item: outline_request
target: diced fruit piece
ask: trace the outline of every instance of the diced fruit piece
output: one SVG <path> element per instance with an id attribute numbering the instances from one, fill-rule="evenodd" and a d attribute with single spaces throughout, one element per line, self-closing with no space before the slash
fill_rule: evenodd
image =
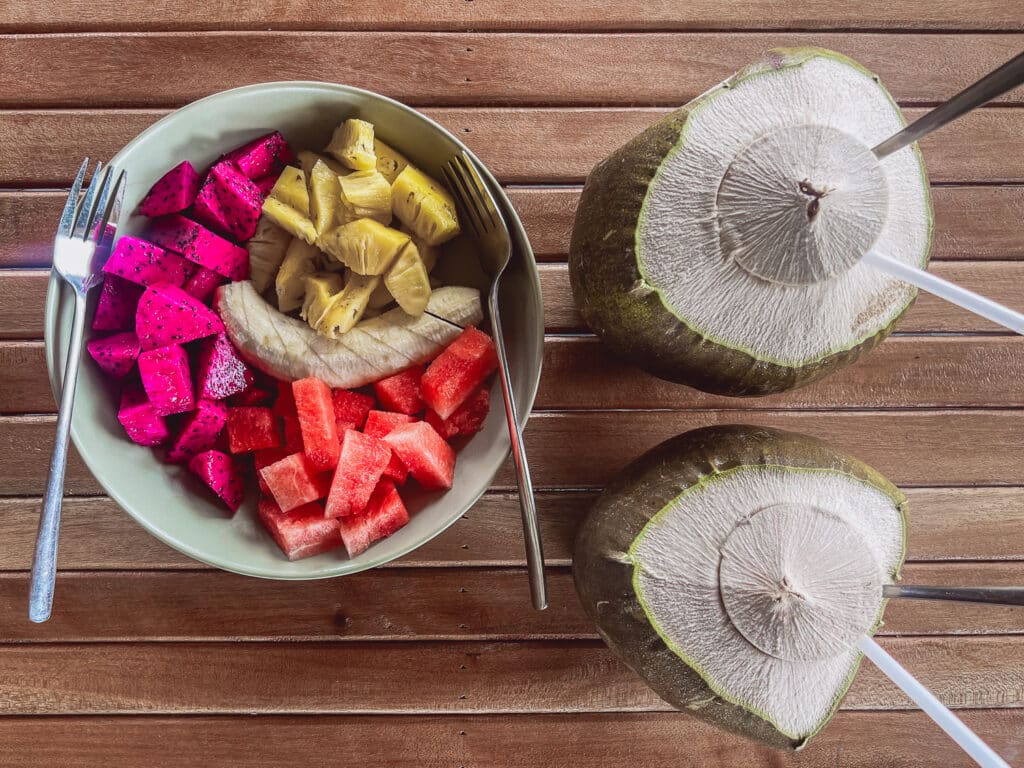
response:
<path id="1" fill-rule="evenodd" d="M 173 344 L 142 352 L 138 358 L 138 366 L 141 380 L 149 400 L 158 415 L 163 416 L 192 410 L 195 404 L 187 354 L 181 345 Z"/>
<path id="2" fill-rule="evenodd" d="M 242 280 L 248 278 L 248 252 L 243 248 L 217 235 L 201 225 L 175 213 L 151 222 L 146 234 L 155 243 L 166 249 L 179 254 L 193 262 L 216 272 L 232 280 Z"/>
<path id="3" fill-rule="evenodd" d="M 354 557 L 367 549 L 371 543 L 391 535 L 409 522 L 409 514 L 393 482 L 383 478 L 376 487 L 363 513 L 340 518 L 340 535 L 350 557 Z"/>
<path id="4" fill-rule="evenodd" d="M 355 429 L 362 429 L 366 422 L 367 416 L 374 405 L 374 398 L 369 395 L 344 389 L 334 389 L 331 395 L 335 418 L 338 423 L 352 423 Z M 343 431 L 338 434 L 343 435 Z"/>
<path id="5" fill-rule="evenodd" d="M 433 270 L 439 259 L 441 252 L 441 246 L 430 245 L 404 225 L 402 225 L 401 230 L 409 235 L 428 274 Z"/>
<path id="6" fill-rule="evenodd" d="M 341 517 L 360 513 L 365 509 L 375 488 L 390 460 L 391 451 L 386 444 L 379 439 L 350 429 L 343 437 L 341 452 L 327 501 L 325 512 L 328 517 Z"/>
<path id="7" fill-rule="evenodd" d="M 299 166 L 308 179 L 311 179 L 312 171 L 318 161 L 324 162 L 334 175 L 343 175 L 352 172 L 348 167 L 332 158 L 307 150 L 303 150 L 298 153 L 298 162 Z"/>
<path id="8" fill-rule="evenodd" d="M 186 209 L 193 204 L 201 185 L 201 176 L 187 159 L 174 167 L 157 181 L 140 203 L 137 210 L 140 215 L 154 218 L 180 212 Z"/>
<path id="9" fill-rule="evenodd" d="M 220 451 L 208 450 L 197 454 L 191 458 L 188 465 L 190 470 L 202 480 L 233 513 L 241 506 L 244 495 L 244 483 L 241 469 L 234 458 Z"/>
<path id="10" fill-rule="evenodd" d="M 427 422 L 417 422 L 397 427 L 387 434 L 383 439 L 401 459 L 412 475 L 425 489 L 443 489 L 450 488 L 453 480 L 455 461 L 455 453 L 445 440 Z"/>
<path id="11" fill-rule="evenodd" d="M 338 520 L 331 518 L 325 518 L 322 506 L 314 501 L 285 513 L 272 499 L 264 498 L 259 501 L 258 512 L 260 520 L 287 558 L 292 561 L 316 555 L 339 546 L 342 542 L 340 535 Z"/>
<path id="12" fill-rule="evenodd" d="M 330 474 L 318 474 L 312 467 L 303 453 L 294 453 L 261 469 L 260 474 L 278 505 L 285 512 L 322 498 L 328 494 L 331 481 Z"/>
<path id="13" fill-rule="evenodd" d="M 296 414 L 288 414 L 278 417 L 282 420 L 284 440 L 284 449 L 290 453 L 299 452 L 304 452 L 300 423 Z"/>
<path id="14" fill-rule="evenodd" d="M 442 419 L 446 419 L 455 412 L 497 367 L 498 361 L 493 341 L 488 335 L 470 326 L 430 364 L 421 381 L 421 397 Z"/>
<path id="15" fill-rule="evenodd" d="M 310 216 L 310 202 L 306 178 L 302 170 L 293 166 L 288 166 L 283 170 L 271 192 L 270 197 L 295 210 L 307 218 Z"/>
<path id="16" fill-rule="evenodd" d="M 276 198 L 266 197 L 263 206 L 263 214 L 280 227 L 295 237 L 309 243 L 314 243 L 317 238 L 316 228 L 312 220 L 306 215 L 286 205 Z"/>
<path id="17" fill-rule="evenodd" d="M 290 381 L 279 380 L 277 383 L 277 395 L 272 410 L 275 416 L 297 416 L 297 412 L 291 385 Z"/>
<path id="18" fill-rule="evenodd" d="M 376 158 L 374 152 L 374 127 L 372 123 L 356 119 L 349 119 L 336 128 L 330 142 L 324 151 L 354 170 L 367 170 L 374 169 L 376 165 Z"/>
<path id="19" fill-rule="evenodd" d="M 138 303 L 136 311 L 136 331 L 143 351 L 177 343 L 183 343 L 225 331 L 223 323 L 213 310 L 185 292 L 182 288 L 168 284 L 157 284 L 147 288 Z"/>
<path id="20" fill-rule="evenodd" d="M 258 292 L 262 294 L 272 285 L 283 260 L 288 246 L 292 240 L 292 236 L 273 222 L 269 217 L 263 216 L 258 221 L 256 231 L 246 244 L 249 257 L 250 279 Z"/>
<path id="21" fill-rule="evenodd" d="M 334 226 L 337 209 L 340 203 L 341 193 L 338 175 L 322 160 L 317 160 L 308 175 L 310 190 L 310 213 L 318 234 L 323 235 Z"/>
<path id="22" fill-rule="evenodd" d="M 263 479 L 261 473 L 262 469 L 281 460 L 290 455 L 290 452 L 284 448 L 271 448 L 258 450 L 253 453 L 253 459 L 259 487 L 262 493 L 266 494 L 270 494 L 270 490 Z"/>
<path id="23" fill-rule="evenodd" d="M 302 307 L 305 290 L 305 279 L 318 270 L 317 259 L 319 251 L 315 246 L 296 238 L 288 246 L 275 280 L 278 303 L 278 307 L 281 312 L 289 312 Z"/>
<path id="24" fill-rule="evenodd" d="M 225 282 L 225 278 L 216 272 L 200 266 L 196 271 L 183 285 L 185 292 L 205 303 L 211 300 L 218 286 Z"/>
<path id="25" fill-rule="evenodd" d="M 294 154 L 284 138 L 279 132 L 275 131 L 258 138 L 228 153 L 223 159 L 234 164 L 243 175 L 250 179 L 256 179 L 279 171 L 281 167 L 294 160 Z"/>
<path id="26" fill-rule="evenodd" d="M 390 228 L 370 218 L 361 218 L 343 225 L 331 231 L 321 239 L 321 245 L 327 253 L 360 275 L 380 275 L 387 269 L 410 240 L 409 235 Z"/>
<path id="27" fill-rule="evenodd" d="M 324 382 L 319 379 L 311 377 L 293 382 L 292 386 L 300 427 L 305 454 L 314 468 L 319 471 L 326 471 L 335 467 L 338 462 L 341 448 L 330 390 Z"/>
<path id="28" fill-rule="evenodd" d="M 155 446 L 161 444 L 170 436 L 165 420 L 159 415 L 142 390 L 136 387 L 125 388 L 122 395 L 118 412 L 118 419 L 132 441 L 142 446 Z"/>
<path id="29" fill-rule="evenodd" d="M 415 366 L 394 375 L 380 380 L 373 385 L 377 399 L 386 410 L 405 414 L 416 414 L 424 409 L 424 403 L 420 396 L 420 380 L 424 372 L 423 366 Z"/>
<path id="30" fill-rule="evenodd" d="M 282 443 L 275 418 L 270 408 L 262 407 L 232 407 L 227 410 L 227 430 L 229 450 L 234 454 L 244 453 L 263 449 L 280 447 Z"/>
<path id="31" fill-rule="evenodd" d="M 239 357 L 230 341 L 224 333 L 220 333 L 213 337 L 205 340 L 200 344 L 197 356 L 196 375 L 200 398 L 223 399 L 244 392 L 253 384 L 254 378 L 252 371 Z"/>
<path id="32" fill-rule="evenodd" d="M 175 253 L 169 253 L 159 246 L 136 237 L 125 235 L 118 239 L 110 256 L 103 267 L 103 271 L 142 285 L 147 286 L 157 283 L 169 283 L 180 286 L 185 282 L 188 267 L 187 262 Z"/>
<path id="33" fill-rule="evenodd" d="M 427 269 L 421 258 L 416 245 L 410 241 L 403 248 L 395 260 L 384 274 L 383 281 L 389 292 L 406 313 L 415 317 L 422 315 L 429 301 L 431 294 L 431 287 Z"/>
<path id="34" fill-rule="evenodd" d="M 304 296 L 300 316 L 303 320 L 307 321 L 312 328 L 317 329 L 321 319 L 328 312 L 335 297 L 343 288 L 343 277 L 339 274 L 328 272 L 318 272 L 304 278 Z"/>
<path id="35" fill-rule="evenodd" d="M 393 182 L 409 163 L 407 158 L 389 145 L 375 137 L 373 146 L 376 157 L 376 169 L 385 177 L 389 184 Z"/>
<path id="36" fill-rule="evenodd" d="M 214 448 L 218 437 L 224 428 L 227 418 L 227 409 L 223 403 L 207 399 L 200 399 L 194 412 L 190 413 L 182 425 L 180 431 L 168 450 L 167 459 L 175 463 L 189 460 L 197 454 Z"/>
<path id="37" fill-rule="evenodd" d="M 416 417 L 400 413 L 375 410 L 371 410 L 367 416 L 364 430 L 365 434 L 382 438 L 399 426 L 417 421 Z M 383 475 L 403 485 L 408 474 L 408 469 L 397 454 L 393 451 L 388 466 Z"/>
<path id="38" fill-rule="evenodd" d="M 89 353 L 104 372 L 108 375 L 115 378 L 122 378 L 131 371 L 140 352 L 139 340 L 133 331 L 114 334 L 106 337 L 93 339 L 88 342 L 87 347 Z"/>
<path id="39" fill-rule="evenodd" d="M 439 245 L 455 237 L 460 231 L 454 201 L 448 192 L 439 184 L 414 166 L 408 165 L 397 177 L 392 186 L 392 202 L 394 215 L 429 245 Z"/>
<path id="40" fill-rule="evenodd" d="M 332 339 L 336 339 L 351 330 L 362 317 L 366 309 L 369 297 L 380 281 L 379 276 L 362 276 L 346 270 L 345 287 L 331 299 L 330 303 L 320 315 L 315 328 L 318 333 Z"/>
<path id="41" fill-rule="evenodd" d="M 367 310 L 378 310 L 386 306 L 394 301 L 394 299 L 383 280 L 382 280 L 371 294 L 368 300 Z"/>
<path id="42" fill-rule="evenodd" d="M 241 392 L 231 397 L 229 401 L 230 405 L 238 407 L 244 407 L 268 404 L 274 393 L 270 390 L 259 386 L 254 383 Z"/>
<path id="43" fill-rule="evenodd" d="M 253 182 L 258 190 L 262 198 L 264 199 L 269 196 L 269 195 L 279 178 L 279 174 L 271 174 L 255 180 Z"/>
<path id="44" fill-rule="evenodd" d="M 436 412 L 428 409 L 425 419 L 444 439 L 450 439 L 457 436 L 469 437 L 481 429 L 489 411 L 490 403 L 490 390 L 486 387 L 482 387 L 476 390 L 448 419 L 441 419 Z"/>
<path id="45" fill-rule="evenodd" d="M 108 273 L 104 277 L 92 325 L 93 330 L 122 330 L 134 327 L 134 320 L 139 299 L 144 287 Z"/>
<path id="46" fill-rule="evenodd" d="M 221 162 L 211 167 L 196 199 L 193 211 L 197 220 L 211 229 L 240 241 L 246 240 L 254 234 L 262 207 L 263 197 L 255 183 L 244 175 L 230 162 Z"/>
<path id="47" fill-rule="evenodd" d="M 390 224 L 392 218 L 391 185 L 381 173 L 375 170 L 357 171 L 338 178 L 342 202 L 351 213 L 353 218 L 369 217 L 385 225 Z"/>

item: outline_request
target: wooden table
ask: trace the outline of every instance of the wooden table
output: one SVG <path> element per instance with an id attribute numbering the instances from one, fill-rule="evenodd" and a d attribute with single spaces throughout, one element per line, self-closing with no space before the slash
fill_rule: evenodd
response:
<path id="1" fill-rule="evenodd" d="M 611 360 L 581 326 L 569 293 L 565 261 L 568 234 L 581 182 L 595 161 L 658 117 L 774 45 L 820 44 L 853 55 L 882 76 L 911 118 L 1024 48 L 1023 0 L 659 0 L 645 4 L 591 0 L 395 0 L 358 3 L 64 0 L 0 0 L 0 434 L 0 766 L 495 766 L 953 766 L 967 758 L 873 668 L 863 668 L 838 717 L 812 746 L 795 756 L 769 752 L 674 713 L 608 653 L 577 605 L 568 568 L 572 535 L 596 489 L 626 461 L 666 437 L 701 424 L 734 422 L 772 424 L 821 436 L 878 467 L 909 492 L 912 516 L 907 582 L 957 584 L 1024 584 L 1024 341 L 929 297 L 921 298 L 896 335 L 862 363 L 808 389 L 760 400 L 728 400 L 665 384 Z M 106 498 L 76 456 L 69 471 L 55 617 L 38 627 L 25 619 L 28 569 L 54 421 L 40 338 L 49 241 L 69 180 L 84 155 L 105 158 L 173 107 L 221 89 L 262 80 L 325 79 L 373 89 L 418 106 L 460 135 L 509 187 L 541 263 L 548 335 L 541 393 L 528 433 L 550 569 L 551 609 L 530 610 L 511 472 L 502 471 L 492 492 L 447 534 L 392 567 L 326 583 L 266 582 L 205 569 L 155 541 Z M 1024 303 L 1024 93 L 1019 91 L 924 141 L 936 208 L 935 271 L 1019 308 Z M 902 602 L 890 606 L 881 642 L 1011 762 L 1024 763 L 1024 610 Z"/>

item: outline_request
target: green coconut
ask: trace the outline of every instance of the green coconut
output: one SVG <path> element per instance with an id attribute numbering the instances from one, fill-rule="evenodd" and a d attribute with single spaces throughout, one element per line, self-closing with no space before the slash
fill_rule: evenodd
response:
<path id="1" fill-rule="evenodd" d="M 778 748 L 800 748 L 829 721 L 852 681 L 861 659 L 856 642 L 879 627 L 885 602 L 881 587 L 896 580 L 905 555 L 906 499 L 899 490 L 872 468 L 809 437 L 767 428 L 737 425 L 698 429 L 666 441 L 629 465 L 600 495 L 577 537 L 573 569 L 575 584 L 584 607 L 608 645 L 669 704 L 731 731 Z"/>
<path id="2" fill-rule="evenodd" d="M 584 187 L 571 240 L 569 266 L 574 298 L 585 321 L 614 351 L 657 376 L 723 395 L 763 395 L 810 383 L 851 362 L 881 341 L 911 305 L 916 289 L 860 261 L 868 249 L 922 268 L 928 264 L 932 215 L 925 168 L 917 147 L 877 160 L 870 148 L 906 125 L 901 112 L 878 78 L 845 56 L 818 48 L 778 49 L 655 124 L 593 168 Z"/>

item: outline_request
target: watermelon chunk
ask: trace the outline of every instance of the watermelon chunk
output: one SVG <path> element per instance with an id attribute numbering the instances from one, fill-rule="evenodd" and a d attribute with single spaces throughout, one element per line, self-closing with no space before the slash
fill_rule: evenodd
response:
<path id="1" fill-rule="evenodd" d="M 338 520 L 324 517 L 323 507 L 318 502 L 311 502 L 284 513 L 272 499 L 262 498 L 258 505 L 258 516 L 279 547 L 289 560 L 296 560 L 313 556 L 342 545 Z"/>
<path id="2" fill-rule="evenodd" d="M 367 415 L 374 406 L 374 400 L 372 396 L 344 389 L 334 389 L 332 393 L 332 401 L 336 420 L 339 424 L 344 423 L 353 424 L 355 429 L 362 429 L 366 421 Z M 343 434 L 343 431 L 339 430 L 339 434 Z"/>
<path id="3" fill-rule="evenodd" d="M 360 513 L 365 509 L 373 492 L 390 460 L 391 450 L 379 439 L 350 429 L 344 435 L 340 457 L 328 498 L 325 512 L 328 517 L 340 517 Z"/>
<path id="4" fill-rule="evenodd" d="M 280 417 L 283 426 L 284 446 L 289 453 L 304 452 L 304 448 L 299 420 L 296 415 L 288 415 Z"/>
<path id="5" fill-rule="evenodd" d="M 424 408 L 424 403 L 420 395 L 420 381 L 424 371 L 423 366 L 415 366 L 374 383 L 374 388 L 377 398 L 384 409 L 388 411 L 412 415 L 421 412 Z"/>
<path id="6" fill-rule="evenodd" d="M 340 518 L 340 536 L 350 557 L 354 557 L 366 550 L 371 543 L 391 535 L 409 522 L 409 514 L 393 482 L 383 479 L 376 487 L 363 513 Z"/>
<path id="7" fill-rule="evenodd" d="M 421 380 L 420 392 L 423 400 L 443 419 L 450 417 L 473 393 L 497 367 L 498 361 L 493 341 L 488 335 L 471 326 L 465 329 L 430 365 Z"/>
<path id="8" fill-rule="evenodd" d="M 424 420 L 432 426 L 444 439 L 449 439 L 459 436 L 467 437 L 477 433 L 481 429 L 489 411 L 490 403 L 490 389 L 482 386 L 447 419 L 443 419 L 434 411 L 428 410 Z"/>
<path id="9" fill-rule="evenodd" d="M 412 475 L 425 489 L 446 489 L 451 487 L 454 473 L 455 459 L 454 451 L 435 429 L 425 422 L 419 421 L 414 423 L 398 426 L 382 439 L 401 459 Z"/>
<path id="10" fill-rule="evenodd" d="M 245 406 L 268 405 L 274 393 L 255 384 L 252 384 L 243 391 L 231 397 L 229 403 L 234 406 Z"/>
<path id="11" fill-rule="evenodd" d="M 280 447 L 282 443 L 275 418 L 269 408 L 261 407 L 234 407 L 228 409 L 227 430 L 229 449 L 234 454 L 244 453 L 262 449 Z"/>
<path id="12" fill-rule="evenodd" d="M 295 400 L 304 451 L 311 464 L 319 471 L 326 471 L 335 467 L 339 459 L 341 449 L 330 388 L 322 381 L 314 377 L 309 377 L 292 383 L 292 392 Z"/>
<path id="13" fill-rule="evenodd" d="M 277 396 L 272 409 L 276 416 L 297 416 L 297 412 L 291 383 L 284 381 L 277 381 Z"/>
<path id="14" fill-rule="evenodd" d="M 404 414 L 375 410 L 368 413 L 364 429 L 365 434 L 381 438 L 388 434 L 396 427 L 417 421 L 416 417 Z M 397 454 L 393 450 L 391 459 L 384 473 L 385 476 L 401 484 L 405 482 L 408 474 L 408 469 Z"/>
<path id="15" fill-rule="evenodd" d="M 257 450 L 253 454 L 253 458 L 259 486 L 261 492 L 268 495 L 271 493 L 260 473 L 262 469 L 283 459 L 290 453 L 283 448 L 269 448 Z"/>
<path id="16" fill-rule="evenodd" d="M 286 512 L 326 496 L 330 490 L 331 478 L 329 473 L 317 473 L 311 466 L 303 453 L 294 453 L 261 469 L 259 473 L 277 504 Z"/>

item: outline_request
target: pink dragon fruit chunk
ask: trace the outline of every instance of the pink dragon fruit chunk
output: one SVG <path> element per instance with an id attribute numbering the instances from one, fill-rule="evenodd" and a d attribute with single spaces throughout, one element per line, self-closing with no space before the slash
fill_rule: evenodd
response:
<path id="1" fill-rule="evenodd" d="M 128 331 L 90 340 L 87 345 L 88 351 L 99 366 L 107 375 L 116 378 L 123 378 L 131 371 L 140 353 L 140 343 L 135 333 Z"/>
<path id="2" fill-rule="evenodd" d="M 139 214 L 150 217 L 158 217 L 182 211 L 192 205 L 200 188 L 201 176 L 187 159 L 173 168 L 157 181 L 140 203 L 137 210 Z"/>
<path id="3" fill-rule="evenodd" d="M 262 211 L 262 196 L 253 181 L 242 175 L 235 166 L 227 162 L 221 162 L 211 168 L 195 202 L 193 213 L 198 221 L 216 231 L 240 241 L 248 240 L 255 232 L 258 219 Z"/>
<path id="4" fill-rule="evenodd" d="M 197 356 L 196 375 L 200 398 L 223 399 L 245 391 L 253 384 L 254 378 L 252 371 L 239 357 L 229 338 L 223 332 L 202 342 Z"/>
<path id="5" fill-rule="evenodd" d="M 217 287 L 225 282 L 225 278 L 218 273 L 204 267 L 198 267 L 193 275 L 184 283 L 184 291 L 207 304 L 211 300 Z"/>
<path id="6" fill-rule="evenodd" d="M 232 457 L 220 451 L 214 450 L 207 450 L 192 457 L 188 465 L 190 470 L 204 482 L 233 513 L 241 506 L 244 494 L 244 485 L 240 467 Z"/>
<path id="7" fill-rule="evenodd" d="M 157 284 L 147 288 L 139 301 L 136 313 L 136 331 L 142 350 L 149 350 L 174 344 L 184 343 L 225 331 L 223 323 L 214 311 L 179 287 L 167 284 Z"/>
<path id="8" fill-rule="evenodd" d="M 187 353 L 180 345 L 174 344 L 143 352 L 139 355 L 138 362 L 139 371 L 143 387 L 157 415 L 164 416 L 189 411 L 194 408 L 195 403 Z"/>
<path id="9" fill-rule="evenodd" d="M 158 246 L 136 237 L 125 235 L 118 240 L 109 258 L 103 268 L 105 272 L 145 286 L 160 282 L 182 285 L 185 281 L 190 265 L 177 254 L 169 253 Z"/>
<path id="10" fill-rule="evenodd" d="M 146 233 L 150 240 L 164 248 L 179 254 L 201 266 L 208 268 L 232 280 L 242 280 L 247 278 L 249 273 L 249 258 L 247 250 L 215 234 L 201 225 L 182 216 L 176 214 L 152 221 Z"/>
<path id="11" fill-rule="evenodd" d="M 142 390 L 136 387 L 125 389 L 122 395 L 118 413 L 118 419 L 130 439 L 137 444 L 145 446 L 156 446 L 165 441 L 170 435 L 163 417 L 158 415 Z"/>
<path id="12" fill-rule="evenodd" d="M 137 304 L 144 288 L 141 286 L 116 276 L 108 274 L 104 277 L 92 325 L 93 330 L 124 330 L 133 327 Z"/>
<path id="13" fill-rule="evenodd" d="M 277 181 L 280 174 L 275 173 L 256 179 L 254 182 L 262 197 L 266 198 L 270 193 Z"/>
<path id="14" fill-rule="evenodd" d="M 234 164 L 243 175 L 250 179 L 256 179 L 281 170 L 286 165 L 294 161 L 296 157 L 280 132 L 275 131 L 256 139 L 228 153 L 223 159 Z"/>
<path id="15" fill-rule="evenodd" d="M 169 449 L 167 455 L 167 460 L 174 463 L 187 461 L 197 454 L 212 449 L 215 445 L 218 437 L 226 424 L 227 410 L 224 404 L 215 400 L 200 399 L 194 412 L 189 414 Z"/>

